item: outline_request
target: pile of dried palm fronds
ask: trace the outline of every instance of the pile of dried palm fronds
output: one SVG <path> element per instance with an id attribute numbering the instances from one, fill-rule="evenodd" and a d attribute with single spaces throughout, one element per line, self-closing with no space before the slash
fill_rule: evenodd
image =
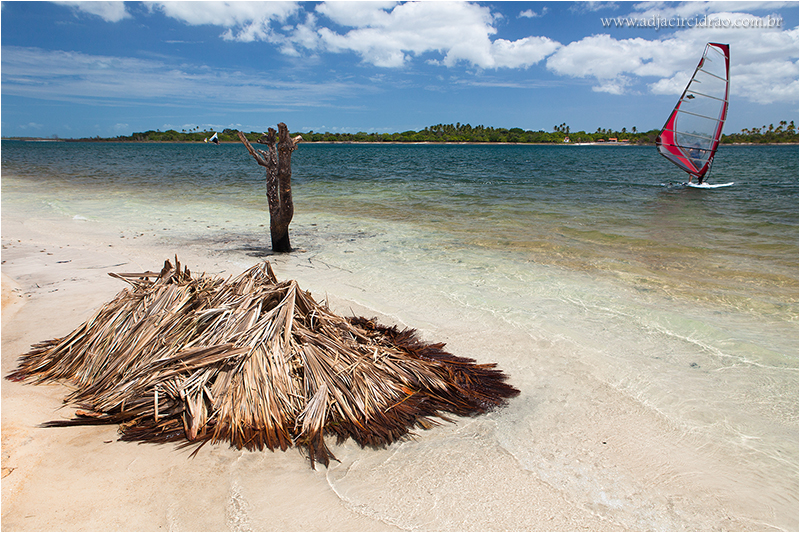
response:
<path id="1" fill-rule="evenodd" d="M 151 442 L 189 441 L 197 443 L 227 441 L 238 448 L 284 450 L 293 445 L 307 448 L 313 466 L 314 460 L 327 464 L 333 456 L 324 443 L 324 434 L 335 434 L 341 442 L 351 437 L 362 445 L 386 445 L 407 434 L 412 427 L 431 427 L 431 416 L 444 417 L 444 411 L 464 416 L 484 412 L 518 393 L 492 364 L 479 364 L 444 352 L 442 344 L 424 344 L 411 331 L 382 326 L 369 319 L 338 317 L 299 288 L 295 281 L 278 282 L 268 262 L 262 263 L 229 280 L 205 275 L 192 276 L 187 268 L 182 271 L 176 257 L 175 268 L 168 260 L 160 273 L 110 274 L 131 284 L 70 335 L 38 344 L 20 360 L 19 368 L 8 378 L 35 382 L 65 381 L 76 389 L 64 402 L 79 406 L 75 419 L 51 422 L 46 425 L 120 424 L 121 439 Z"/>

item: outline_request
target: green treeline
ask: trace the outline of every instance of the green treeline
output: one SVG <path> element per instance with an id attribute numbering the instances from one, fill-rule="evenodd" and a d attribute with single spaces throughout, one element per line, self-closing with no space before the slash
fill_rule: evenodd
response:
<path id="1" fill-rule="evenodd" d="M 613 130 L 598 128 L 595 132 L 573 131 L 564 123 L 554 126 L 552 131 L 497 128 L 457 123 L 453 124 L 439 124 L 427 127 L 419 131 L 407 131 L 400 133 L 347 133 L 293 132 L 291 136 L 302 135 L 305 142 L 372 142 L 415 143 L 419 142 L 482 143 L 535 143 L 540 144 L 606 142 L 637 144 L 654 144 L 660 130 L 638 131 L 636 127 Z M 772 124 L 758 128 L 743 129 L 740 133 L 723 134 L 721 143 L 798 143 L 798 131 L 794 121 L 781 121 L 777 127 Z M 82 141 L 171 142 L 202 142 L 212 136 L 214 131 L 200 131 L 196 128 L 189 131 L 168 130 L 163 132 L 151 130 L 113 138 L 94 138 L 74 139 Z M 235 129 L 225 129 L 217 133 L 220 142 L 239 142 Z M 252 142 L 261 136 L 263 132 L 250 132 L 245 135 Z"/>
<path id="2" fill-rule="evenodd" d="M 760 128 L 745 128 L 739 133 L 722 136 L 722 143 L 798 143 L 798 131 L 795 125 L 794 121 L 780 121 L 777 129 L 772 123 L 768 126 L 765 125 Z"/>
<path id="3" fill-rule="evenodd" d="M 566 138 L 570 142 L 588 142 L 607 141 L 611 139 L 633 143 L 653 143 L 659 131 L 637 132 L 635 127 L 629 132 L 624 128 L 620 131 L 600 129 L 593 133 L 580 132 L 570 133 L 569 127 L 564 124 L 554 127 L 552 132 L 525 130 L 518 128 L 507 129 L 456 123 L 456 124 L 439 124 L 416 131 L 411 130 L 400 133 L 368 133 L 292 132 L 291 136 L 302 135 L 305 142 L 403 142 L 500 143 L 564 143 Z M 150 142 L 202 142 L 214 133 L 210 131 L 180 132 L 174 130 L 168 130 L 164 132 L 151 130 L 106 140 Z M 239 142 L 236 130 L 226 129 L 218 133 L 219 142 Z M 245 135 L 252 142 L 259 138 L 263 132 L 250 132 Z"/>
<path id="4" fill-rule="evenodd" d="M 97 139 L 100 140 L 125 141 L 144 142 L 203 142 L 211 137 L 216 131 L 200 131 L 198 127 L 193 130 L 184 130 L 180 132 L 171 129 L 163 132 L 159 130 L 149 130 L 145 132 L 137 132 L 133 133 L 129 136 L 121 136 L 111 139 Z M 236 130 L 229 129 L 225 129 L 221 132 L 217 132 L 218 138 L 220 142 L 239 142 Z M 83 140 L 94 140 L 92 139 L 80 139 Z M 250 139 L 250 133 L 247 138 Z"/>
<path id="5" fill-rule="evenodd" d="M 634 143 L 653 143 L 659 131 L 637 132 L 633 127 L 630 133 L 624 128 L 620 131 L 615 131 L 600 129 L 593 133 L 581 132 L 571 132 L 566 124 L 555 126 L 553 131 L 548 132 L 541 130 L 535 131 L 518 128 L 507 129 L 456 123 L 456 124 L 438 124 L 419 131 L 407 131 L 400 133 L 327 133 L 310 132 L 303 134 L 304 140 L 314 142 L 322 141 L 337 142 L 437 142 L 464 143 L 542 143 L 587 142 L 608 141 L 612 139 Z"/>

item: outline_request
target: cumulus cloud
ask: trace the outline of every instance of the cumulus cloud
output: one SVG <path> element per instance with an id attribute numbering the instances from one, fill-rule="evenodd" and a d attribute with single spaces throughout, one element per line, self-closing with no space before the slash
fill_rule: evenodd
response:
<path id="1" fill-rule="evenodd" d="M 637 80 L 645 82 L 647 89 L 656 94 L 680 94 L 685 87 L 707 42 L 731 42 L 731 62 L 732 94 L 758 103 L 796 102 L 798 93 L 798 29 L 785 29 L 775 26 L 756 29 L 740 25 L 741 21 L 754 21 L 760 17 L 742 12 L 709 12 L 710 7 L 722 4 L 712 2 L 698 6 L 669 5 L 669 16 L 695 16 L 702 12 L 702 20 L 713 24 L 703 27 L 691 27 L 654 40 L 639 38 L 617 39 L 607 34 L 589 36 L 560 48 L 547 58 L 546 67 L 558 75 L 596 79 L 595 91 L 622 94 L 630 90 Z M 646 3 L 649 17 L 656 7 Z"/>
<path id="2" fill-rule="evenodd" d="M 592 90 L 596 92 L 605 92 L 610 94 L 621 95 L 625 93 L 627 88 L 632 84 L 631 78 L 627 76 L 618 76 L 611 79 L 602 79 L 599 84 L 592 87 Z"/>
<path id="3" fill-rule="evenodd" d="M 293 56 L 323 53 L 355 53 L 366 64 L 388 68 L 404 68 L 413 58 L 426 55 L 429 63 L 451 67 L 460 63 L 486 69 L 527 67 L 538 62 L 558 48 L 559 43 L 545 37 L 530 37 L 514 41 L 491 38 L 497 31 L 493 25 L 499 15 L 493 14 L 490 8 L 467 2 L 327 2 L 317 5 L 312 12 L 306 12 L 307 6 L 294 2 L 152 2 L 148 4 L 151 10 L 192 25 L 209 24 L 225 28 L 221 36 L 227 40 L 248 42 L 263 41 L 277 44 L 282 53 Z"/>
<path id="4" fill-rule="evenodd" d="M 692 72 L 687 70 L 683 71 L 680 71 L 669 77 L 661 79 L 653 83 L 648 84 L 649 89 L 653 94 L 674 95 L 682 93 L 691 78 Z"/>
<path id="5" fill-rule="evenodd" d="M 384 2 L 376 1 L 373 2 L 330 2 L 321 4 L 316 7 L 317 12 L 324 15 L 338 25 L 350 27 L 377 26 L 389 26 L 391 14 L 387 10 L 392 10 L 399 2 L 391 1 Z"/>
<path id="6" fill-rule="evenodd" d="M 260 40 L 268 41 L 273 39 L 272 22 L 281 23 L 300 9 L 297 2 L 270 1 L 266 2 L 197 2 L 168 1 L 146 3 L 151 11 L 160 11 L 165 15 L 190 25 L 212 25 L 221 26 L 227 30 L 221 36 L 227 40 L 249 42 Z"/>
<path id="7" fill-rule="evenodd" d="M 623 39 L 616 39 L 606 34 L 588 36 L 561 48 L 547 60 L 547 67 L 557 74 L 578 77 L 594 77 L 603 83 L 624 75 L 634 74 L 640 76 L 669 75 L 674 72 L 676 61 L 680 56 L 681 50 L 671 49 L 659 41 L 653 41 L 641 38 Z"/>
<path id="8" fill-rule="evenodd" d="M 528 9 L 519 13 L 518 18 L 537 18 L 545 15 L 548 11 L 548 7 L 543 7 L 541 12 L 537 13 L 531 9 Z"/>
<path id="9" fill-rule="evenodd" d="M 771 16 L 769 11 L 796 4 L 784 2 L 644 2 L 632 5 L 629 17 L 678 17 L 729 22 L 727 27 L 695 27 L 657 33 L 651 38 L 616 38 L 606 34 L 592 35 L 564 45 L 547 37 L 533 35 L 515 40 L 496 37 L 502 17 L 489 6 L 468 2 L 327 2 L 316 4 L 277 2 L 149 2 L 149 9 L 189 25 L 211 25 L 221 28 L 222 39 L 245 42 L 264 41 L 276 45 L 282 54 L 297 57 L 330 54 L 355 54 L 363 63 L 387 69 L 406 68 L 415 61 L 451 68 L 458 66 L 493 70 L 527 68 L 544 61 L 547 69 L 558 76 L 594 79 L 594 90 L 614 94 L 647 91 L 657 94 L 680 94 L 690 76 L 707 41 L 732 43 L 732 93 L 759 103 L 797 101 L 798 67 L 798 29 L 735 27 L 736 22 L 751 21 Z M 70 2 L 75 9 L 114 21 L 129 16 L 122 2 Z M 618 9 L 620 5 L 613 2 L 585 2 L 572 6 L 583 12 Z M 528 8 L 517 16 L 532 18 L 546 14 L 546 7 L 540 13 Z M 134 60 L 117 59 L 136 71 Z M 99 80 L 99 69 L 86 79 Z M 161 86 L 160 79 L 152 78 L 153 87 Z M 116 82 L 109 79 L 105 88 L 114 87 Z M 188 80 L 200 73 L 189 73 Z"/>
<path id="10" fill-rule="evenodd" d="M 570 7 L 570 11 L 579 13 L 594 12 L 602 10 L 613 10 L 618 8 L 617 2 L 613 1 L 599 1 L 589 0 L 591 1 L 577 2 Z"/>
<path id="11" fill-rule="evenodd" d="M 735 82 L 733 88 L 734 94 L 740 94 L 746 97 L 751 101 L 764 104 L 775 102 L 796 102 L 800 93 L 799 75 L 797 62 L 774 60 L 766 60 L 762 62 L 753 62 L 733 69 L 733 73 Z"/>
<path id="12" fill-rule="evenodd" d="M 735 12 L 744 13 L 752 11 L 774 10 L 787 7 L 795 7 L 798 2 L 772 1 L 774 2 L 741 1 L 737 0 L 727 1 L 697 1 L 671 3 L 661 2 L 644 2 L 634 5 L 634 11 L 629 16 L 644 17 L 650 17 L 656 15 L 666 18 L 673 17 L 681 17 L 686 18 L 723 12 Z"/>
<path id="13" fill-rule="evenodd" d="M 560 47 L 560 44 L 545 37 L 528 37 L 514 41 L 510 41 L 503 39 L 498 39 L 493 42 L 491 53 L 496 67 L 505 67 L 510 68 L 527 67 L 540 61 Z"/>
<path id="14" fill-rule="evenodd" d="M 461 63 L 485 69 L 510 68 L 524 68 L 538 62 L 558 48 L 559 43 L 545 37 L 530 37 L 514 41 L 490 39 L 497 31 L 493 25 L 495 18 L 490 8 L 466 2 L 418 2 L 400 4 L 372 3 L 365 5 L 361 3 L 331 2 L 316 7 L 317 12 L 341 26 L 354 28 L 342 33 L 326 28 L 319 28 L 320 46 L 331 52 L 351 51 L 359 55 L 365 63 L 386 67 L 403 67 L 414 57 L 429 54 L 440 55 L 428 62 L 451 67 Z"/>
<path id="15" fill-rule="evenodd" d="M 61 2 L 54 2 L 59 4 L 71 7 L 77 11 L 97 16 L 108 22 L 117 22 L 131 16 L 127 11 L 123 2 L 119 1 L 65 1 Z"/>

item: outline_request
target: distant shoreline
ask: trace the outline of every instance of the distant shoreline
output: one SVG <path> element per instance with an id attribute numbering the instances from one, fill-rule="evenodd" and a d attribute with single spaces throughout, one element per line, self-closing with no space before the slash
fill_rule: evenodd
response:
<path id="1" fill-rule="evenodd" d="M 399 141 L 383 141 L 379 142 L 369 141 L 302 141 L 302 144 L 317 145 L 463 145 L 478 146 L 482 145 L 493 146 L 501 146 L 505 145 L 514 146 L 655 146 L 655 143 L 594 142 L 582 143 L 528 143 L 506 142 L 459 142 L 411 141 L 407 142 Z M 37 138 L 12 138 L 2 137 L 0 140 L 7 141 L 52 143 L 73 143 L 77 142 L 98 143 L 152 144 L 207 144 L 197 141 L 133 141 L 113 139 L 59 139 Z M 720 143 L 720 146 L 798 146 L 800 143 L 794 142 L 781 142 L 777 143 Z M 221 141 L 220 144 L 241 144 L 237 141 Z"/>

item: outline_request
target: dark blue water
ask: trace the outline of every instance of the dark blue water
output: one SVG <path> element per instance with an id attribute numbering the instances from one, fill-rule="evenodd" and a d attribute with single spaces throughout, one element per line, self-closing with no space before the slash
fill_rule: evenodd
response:
<path id="1" fill-rule="evenodd" d="M 723 146 L 718 153 L 711 182 L 736 182 L 733 187 L 711 191 L 667 188 L 664 183 L 686 179 L 681 171 L 656 154 L 652 147 L 604 146 L 365 145 L 302 145 L 293 155 L 293 183 L 297 216 L 334 216 L 385 223 L 403 222 L 458 245 L 513 255 L 518 258 L 575 269 L 643 274 L 642 282 L 655 287 L 668 282 L 685 291 L 682 279 L 693 278 L 707 293 L 693 297 L 716 298 L 720 291 L 746 291 L 760 299 L 780 298 L 796 303 L 798 242 L 798 151 L 796 146 Z M 86 202 L 94 198 L 100 205 L 111 196 L 125 205 L 109 204 L 110 211 L 135 214 L 140 201 L 170 213 L 178 202 L 197 207 L 194 213 L 231 218 L 220 206 L 258 211 L 262 218 L 265 205 L 263 172 L 240 145 L 85 143 L 31 143 L 3 141 L 2 173 L 19 179 L 3 181 L 3 194 L 27 194 L 48 188 L 58 191 L 59 202 L 73 195 Z M 97 205 L 92 211 L 98 215 L 104 209 Z M 310 246 L 300 238 L 296 245 Z"/>

